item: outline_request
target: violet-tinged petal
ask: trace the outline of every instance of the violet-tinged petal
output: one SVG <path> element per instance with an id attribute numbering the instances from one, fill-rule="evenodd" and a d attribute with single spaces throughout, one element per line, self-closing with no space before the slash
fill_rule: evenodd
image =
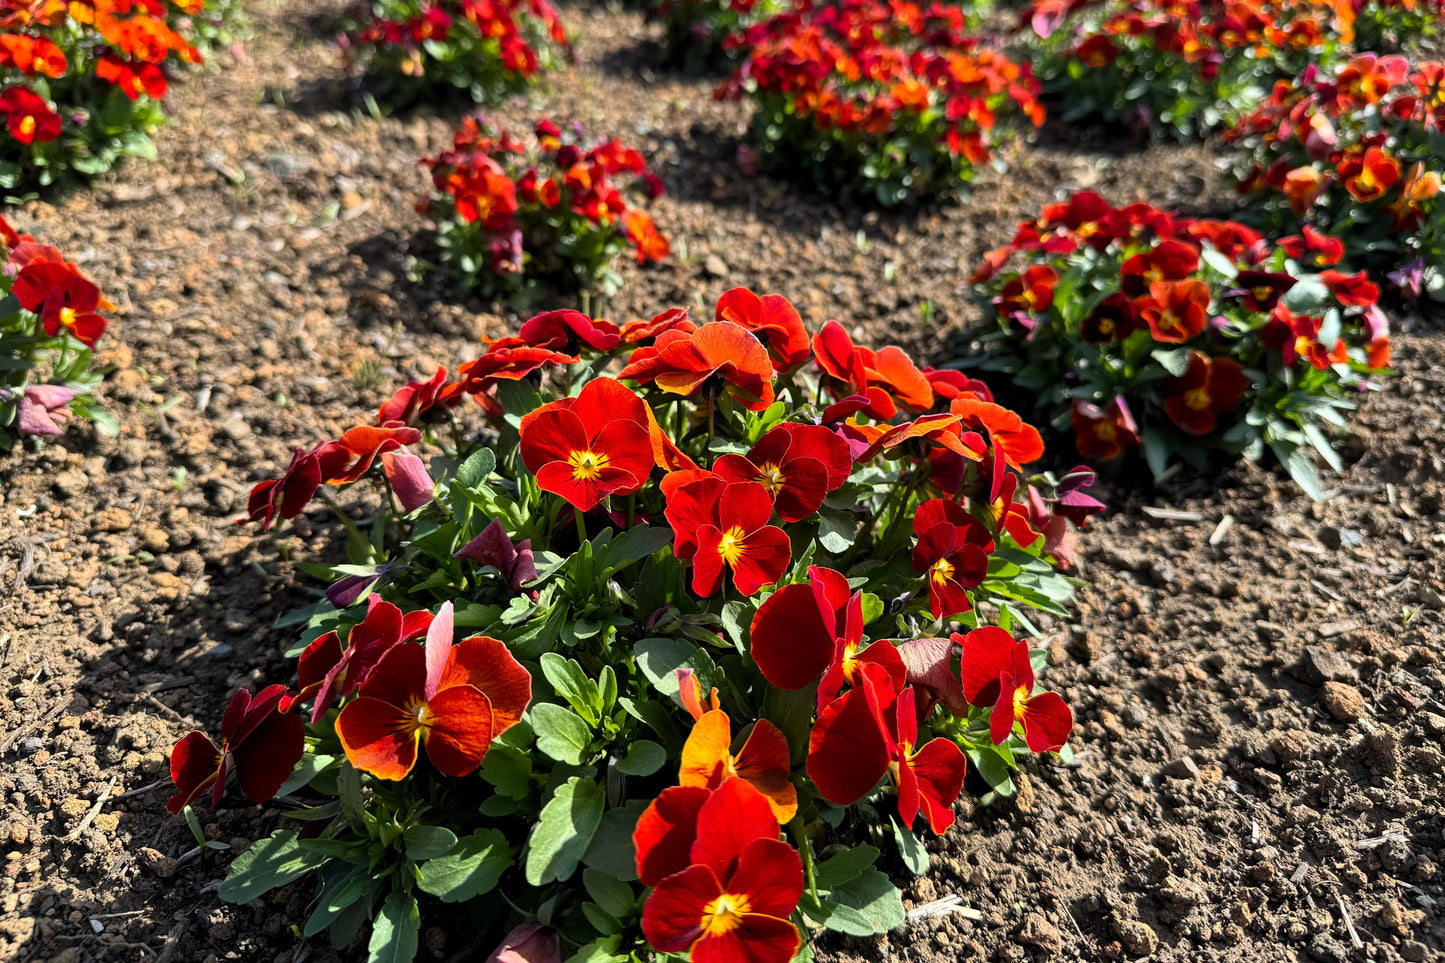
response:
<path id="1" fill-rule="evenodd" d="M 79 393 L 74 389 L 56 385 L 32 385 L 26 387 L 18 403 L 18 429 L 21 434 L 52 437 L 62 434 L 64 422 L 70 417 L 69 403 Z"/>
<path id="2" fill-rule="evenodd" d="M 560 946 L 556 932 L 537 923 L 523 923 L 514 928 L 487 959 L 486 963 L 561 963 Z"/>
<path id="3" fill-rule="evenodd" d="M 403 448 L 382 454 L 383 469 L 404 510 L 409 513 L 431 502 L 435 486 L 422 459 Z"/>

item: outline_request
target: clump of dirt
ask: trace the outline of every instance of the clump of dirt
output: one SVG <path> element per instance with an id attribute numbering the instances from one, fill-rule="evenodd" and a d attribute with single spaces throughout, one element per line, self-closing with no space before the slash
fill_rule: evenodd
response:
<path id="1" fill-rule="evenodd" d="M 190 728 L 215 729 L 229 691 L 287 678 L 290 635 L 272 624 L 315 592 L 291 567 L 329 544 L 322 511 L 268 538 L 234 525 L 251 483 L 282 468 L 292 452 L 365 419 L 399 382 L 475 354 L 518 320 L 476 300 L 457 302 L 424 266 L 426 226 L 411 204 L 427 183 L 414 161 L 447 145 L 455 116 L 368 117 L 323 29 L 341 0 L 301 0 L 261 11 L 246 57 L 178 84 L 158 163 L 133 165 L 87 192 L 25 207 L 16 222 L 76 258 L 120 307 L 106 350 L 118 369 L 103 391 L 123 428 L 114 439 L 75 429 L 60 444 L 0 461 L 0 841 L 0 958 L 75 963 L 103 959 L 319 961 L 360 958 L 292 935 L 307 910 L 310 887 L 290 887 L 247 907 L 222 904 L 214 892 L 231 854 L 198 847 L 184 821 L 165 816 L 168 748 Z M 987 959 L 1440 960 L 1444 938 L 1445 630 L 1441 555 L 1445 526 L 1445 336 L 1404 316 L 1399 376 L 1363 399 L 1351 465 L 1316 506 L 1275 473 L 1248 466 L 1143 491 L 1122 478 L 1083 540 L 1085 588 L 1076 625 L 1052 640 L 1051 678 L 1079 715 L 1076 766 L 1035 766 L 1018 801 L 973 811 L 931 848 L 935 872 L 907 889 L 912 908 L 955 893 L 967 911 L 922 917 L 884 940 L 822 939 L 827 958 Z M 546 114 L 640 147 L 661 167 L 671 192 L 653 208 L 677 255 L 656 269 L 625 268 L 626 287 L 604 310 L 618 322 L 683 303 L 706 315 L 721 292 L 738 284 L 791 297 L 812 326 L 838 317 L 869 343 L 899 342 L 934 364 L 946 361 L 960 326 L 976 320 L 963 281 L 970 267 L 1042 204 L 1080 187 L 1207 215 L 1228 209 L 1208 147 L 1121 149 L 1112 137 L 1051 130 L 1004 175 L 986 177 L 969 201 L 906 215 L 845 210 L 787 184 L 744 176 L 733 159 L 747 122 L 745 108 L 712 100 L 710 81 L 669 74 L 650 55 L 656 36 L 635 11 L 567 10 L 583 30 L 578 66 L 533 103 L 508 104 L 493 115 L 520 129 Z M 233 805 L 205 818 L 203 835 L 238 850 L 276 826 L 278 809 Z M 467 959 L 490 950 L 436 916 L 424 935 L 423 959 Z"/>

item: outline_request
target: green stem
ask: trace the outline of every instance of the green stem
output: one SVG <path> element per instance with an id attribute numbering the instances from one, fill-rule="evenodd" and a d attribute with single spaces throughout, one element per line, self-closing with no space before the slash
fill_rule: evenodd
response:
<path id="1" fill-rule="evenodd" d="M 587 541 L 587 537 L 584 513 L 574 505 L 574 518 L 579 538 L 579 546 Z"/>
<path id="2" fill-rule="evenodd" d="M 801 814 L 796 814 L 788 825 L 794 837 L 803 864 L 808 890 L 815 903 L 820 901 L 817 889 L 813 855 Z"/>

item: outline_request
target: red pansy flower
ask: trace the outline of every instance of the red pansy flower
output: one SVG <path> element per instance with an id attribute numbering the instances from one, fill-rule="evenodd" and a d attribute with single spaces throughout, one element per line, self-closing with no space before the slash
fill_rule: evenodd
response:
<path id="1" fill-rule="evenodd" d="M 674 328 L 659 335 L 653 346 L 640 348 L 633 354 L 618 378 L 655 383 L 665 391 L 689 397 L 701 392 L 709 401 L 726 390 L 749 410 L 763 411 L 774 401 L 773 366 L 767 350 L 753 334 L 735 324 L 713 323 L 704 325 L 690 333 Z"/>
<path id="2" fill-rule="evenodd" d="M 995 745 L 1004 743 L 1017 726 L 1021 725 L 1028 748 L 1034 752 L 1057 751 L 1066 743 L 1073 724 L 1072 713 L 1061 697 L 1053 692 L 1033 693 L 1035 679 L 1027 643 L 1015 640 L 1004 630 L 991 626 L 977 629 L 964 636 L 953 635 L 953 640 L 961 644 L 961 680 L 965 696 L 973 706 L 993 706 L 990 718 L 990 734 Z"/>
<path id="3" fill-rule="evenodd" d="M 1281 351 L 1283 361 L 1287 365 L 1293 365 L 1298 359 L 1303 359 L 1314 368 L 1323 370 L 1335 363 L 1342 363 L 1348 360 L 1347 347 L 1342 339 L 1337 339 L 1332 349 L 1318 339 L 1324 320 L 1319 317 L 1294 314 L 1281 304 L 1275 308 L 1270 322 L 1261 332 L 1261 341 L 1268 347 Z"/>
<path id="4" fill-rule="evenodd" d="M 716 789 L 730 777 L 742 778 L 766 797 L 776 819 L 781 825 L 792 819 L 797 810 L 797 790 L 789 780 L 791 772 L 790 753 L 787 739 L 777 727 L 765 719 L 757 721 L 736 756 L 731 752 L 732 738 L 730 718 L 720 708 L 702 714 L 697 720 L 683 748 L 678 782 L 680 786 L 700 786 L 707 789 Z"/>
<path id="5" fill-rule="evenodd" d="M 634 320 L 623 325 L 620 334 L 622 343 L 634 343 L 653 340 L 666 331 L 675 329 L 685 333 L 693 333 L 697 327 L 689 318 L 688 308 L 671 308 L 647 320 Z"/>
<path id="6" fill-rule="evenodd" d="M 1287 274 L 1274 272 L 1243 270 L 1237 275 L 1237 284 L 1243 293 L 1245 306 L 1252 311 L 1265 312 L 1272 311 L 1279 299 L 1297 283 L 1297 279 Z"/>
<path id="7" fill-rule="evenodd" d="M 1186 243 L 1173 239 L 1163 239 L 1148 251 L 1133 255 L 1126 260 L 1121 267 L 1121 289 L 1129 298 L 1137 298 L 1145 295 L 1153 284 L 1162 281 L 1181 281 L 1186 279 L 1199 268 L 1199 254 L 1196 248 Z"/>
<path id="8" fill-rule="evenodd" d="M 933 499 L 920 505 L 912 524 L 918 540 L 912 552 L 912 561 L 915 572 L 927 573 L 931 612 L 936 620 L 970 611 L 973 607 L 967 591 L 981 583 L 987 573 L 988 556 L 994 544 L 988 529 L 961 506 L 946 499 Z"/>
<path id="9" fill-rule="evenodd" d="M 1304 225 L 1302 234 L 1285 238 L 1279 243 L 1291 259 L 1315 266 L 1325 266 L 1337 264 L 1344 258 L 1344 244 L 1339 238 L 1323 234 L 1309 225 Z"/>
<path id="10" fill-rule="evenodd" d="M 712 466 L 716 474 L 731 481 L 753 481 L 762 485 L 774 499 L 778 515 L 786 522 L 797 522 L 818 510 L 826 496 L 848 480 L 853 464 L 848 444 L 828 428 L 816 425 L 782 424 L 768 431 L 746 455 L 724 454 Z"/>
<path id="11" fill-rule="evenodd" d="M 1140 317 L 1148 326 L 1155 340 L 1164 343 L 1183 343 L 1201 334 L 1207 325 L 1207 313 L 1211 298 L 1209 286 L 1198 278 L 1180 281 L 1160 281 L 1150 285 L 1148 297 L 1136 302 Z"/>
<path id="12" fill-rule="evenodd" d="M 282 711 L 289 711 L 295 704 L 315 695 L 311 723 L 317 724 L 336 699 L 350 695 L 365 683 L 383 656 L 400 642 L 425 636 L 434 618 L 430 612 L 423 610 L 403 614 L 398 607 L 374 594 L 367 598 L 368 606 L 364 619 L 349 630 L 346 645 L 342 648 L 337 632 L 330 632 L 312 641 L 303 652 L 298 666 L 299 690 L 282 701 Z"/>
<path id="13" fill-rule="evenodd" d="M 1368 307 L 1376 304 L 1379 298 L 1379 287 L 1370 281 L 1364 271 L 1351 275 L 1333 270 L 1325 270 L 1320 275 L 1321 280 L 1325 283 L 1336 300 L 1343 306 Z"/>
<path id="14" fill-rule="evenodd" d="M 412 771 L 422 746 L 438 772 L 455 777 L 465 776 L 480 766 L 493 739 L 521 719 L 531 699 L 531 676 L 500 640 L 482 636 L 452 644 L 453 620 L 451 602 L 446 602 L 428 628 L 426 645 L 400 644 L 390 648 L 355 697 L 337 717 L 336 730 L 350 764 L 383 779 L 400 780 Z"/>
<path id="15" fill-rule="evenodd" d="M 1205 435 L 1214 430 L 1219 417 L 1232 411 L 1251 382 L 1243 373 L 1243 366 L 1232 358 L 1221 357 L 1212 359 L 1198 352 L 1191 352 L 1188 367 L 1183 376 L 1168 379 L 1164 386 L 1169 395 L 1164 402 L 1165 411 L 1176 425 L 1190 434 Z"/>
<path id="16" fill-rule="evenodd" d="M 1399 162 L 1380 147 L 1369 147 L 1363 155 L 1353 154 L 1346 157 L 1339 164 L 1337 170 L 1348 192 L 1359 202 L 1367 202 L 1379 199 L 1401 179 L 1402 174 Z"/>
<path id="17" fill-rule="evenodd" d="M 731 569 L 735 585 L 743 595 L 753 595 L 765 585 L 775 583 L 783 576 L 791 559 L 791 546 L 785 531 L 769 523 L 774 509 L 765 487 L 753 482 L 729 482 L 712 478 L 702 478 L 682 486 L 669 498 L 665 513 L 675 532 L 675 555 L 693 560 L 693 592 L 708 598 L 718 590 L 726 570 Z M 683 554 L 691 547 L 691 555 Z"/>
<path id="18" fill-rule="evenodd" d="M 249 493 L 247 516 L 237 522 L 260 522 L 263 532 L 269 530 L 276 515 L 286 519 L 294 518 L 304 510 L 322 484 L 321 467 L 314 448 L 310 451 L 298 448 L 294 451 L 292 460 L 280 478 L 257 483 Z"/>
<path id="19" fill-rule="evenodd" d="M 44 331 L 48 337 L 55 337 L 63 327 L 68 330 L 87 347 L 93 347 L 107 326 L 106 320 L 96 312 L 101 308 L 111 306 L 102 298 L 99 287 L 80 274 L 77 268 L 69 263 L 38 260 L 27 264 L 15 279 L 12 292 L 23 309 L 40 315 Z"/>
<path id="20" fill-rule="evenodd" d="M 219 750 L 203 732 L 191 732 L 177 743 L 171 754 L 170 769 L 176 792 L 167 803 L 167 810 L 174 815 L 179 813 L 208 787 L 212 787 L 211 808 L 219 806 L 229 772 L 235 770 L 244 793 L 252 802 L 261 803 L 271 799 L 290 775 L 304 749 L 304 725 L 298 717 L 279 711 L 279 705 L 286 693 L 285 685 L 272 685 L 254 696 L 244 688 L 233 694 L 221 724 L 222 743 Z"/>
<path id="21" fill-rule="evenodd" d="M 368 470 L 378 456 L 417 442 L 421 439 L 421 431 L 404 425 L 392 423 L 379 426 L 359 426 L 346 431 L 337 441 L 323 444 L 315 450 L 323 482 L 332 485 L 345 485 L 359 480 Z"/>
<path id="22" fill-rule="evenodd" d="M 1082 398 L 1075 398 L 1071 413 L 1071 424 L 1076 436 L 1076 447 L 1082 456 L 1095 460 L 1109 460 L 1121 454 L 1124 448 L 1137 446 L 1141 443 L 1138 430 L 1126 401 L 1121 397 L 1114 397 L 1105 409 Z"/>
<path id="23" fill-rule="evenodd" d="M 1138 322 L 1138 315 L 1133 301 L 1122 292 L 1114 292 L 1104 298 L 1081 324 L 1081 334 L 1084 340 L 1093 343 L 1104 343 L 1123 339 L 1135 330 Z"/>
<path id="24" fill-rule="evenodd" d="M 6 116 L 10 133 L 15 140 L 25 145 L 56 140 L 62 133 L 62 118 L 51 109 L 45 99 L 22 87 L 12 87 L 0 94 L 0 113 Z"/>
<path id="25" fill-rule="evenodd" d="M 1058 281 L 1057 271 L 1047 265 L 1036 264 L 1030 266 L 1021 274 L 1014 276 L 1007 281 L 995 303 L 1000 314 L 1007 317 L 1019 314 L 1031 317 L 1046 312 L 1053 304 L 1054 288 Z"/>
<path id="26" fill-rule="evenodd" d="M 535 347 L 576 355 L 582 344 L 596 351 L 609 352 L 621 341 L 619 327 L 601 319 L 593 319 L 576 310 L 555 310 L 538 315 L 523 324 L 518 333 L 519 339 Z"/>
<path id="27" fill-rule="evenodd" d="M 768 349 L 775 370 L 781 372 L 806 361 L 811 355 L 809 339 L 798 312 L 788 300 L 778 295 L 759 296 L 748 289 L 739 287 L 725 292 L 716 304 L 715 320 L 729 322 L 742 327 L 756 335 Z"/>
<path id="28" fill-rule="evenodd" d="M 634 838 L 640 880 L 655 887 L 643 908 L 642 931 L 654 949 L 666 953 L 689 952 L 692 963 L 789 963 L 802 941 L 797 929 L 788 919 L 801 897 L 803 885 L 801 858 L 788 844 L 777 838 L 780 829 L 764 797 L 744 781 L 733 777 L 710 793 L 698 787 L 670 787 L 640 817 Z"/>
<path id="29" fill-rule="evenodd" d="M 478 359 L 463 364 L 459 370 L 465 392 L 474 394 L 484 390 L 499 380 L 520 380 L 540 369 L 552 366 L 578 364 L 579 357 L 548 348 L 531 346 L 517 337 L 507 337 L 490 343 L 488 351 Z"/>
<path id="30" fill-rule="evenodd" d="M 611 493 L 627 494 L 641 489 L 652 469 L 654 460 L 645 403 L 632 391 L 609 377 L 590 380 L 576 398 L 558 399 L 524 416 L 520 426 L 520 445 L 523 461 L 542 489 L 559 495 L 583 512 L 589 511 Z"/>
<path id="31" fill-rule="evenodd" d="M 390 423 L 400 423 L 413 426 L 432 409 L 439 407 L 454 407 L 462 400 L 462 395 L 455 385 L 447 385 L 447 368 L 439 365 L 433 376 L 425 382 L 410 381 L 401 388 L 379 409 L 376 421 L 378 425 Z"/>

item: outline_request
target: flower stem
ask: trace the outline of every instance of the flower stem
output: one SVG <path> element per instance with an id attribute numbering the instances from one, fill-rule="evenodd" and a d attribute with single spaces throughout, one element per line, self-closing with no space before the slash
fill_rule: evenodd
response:
<path id="1" fill-rule="evenodd" d="M 804 867 L 805 877 L 809 892 L 815 902 L 819 902 L 813 856 L 801 814 L 796 814 L 789 824 L 789 828 L 792 832 Z"/>
<path id="2" fill-rule="evenodd" d="M 574 505 L 574 517 L 579 539 L 579 546 L 587 541 L 587 535 L 584 515 L 580 508 Z"/>

